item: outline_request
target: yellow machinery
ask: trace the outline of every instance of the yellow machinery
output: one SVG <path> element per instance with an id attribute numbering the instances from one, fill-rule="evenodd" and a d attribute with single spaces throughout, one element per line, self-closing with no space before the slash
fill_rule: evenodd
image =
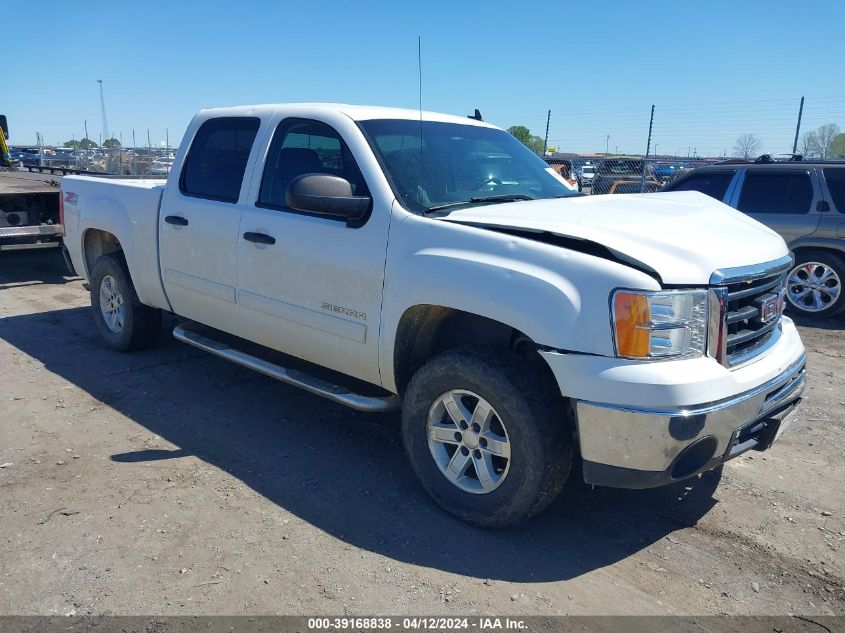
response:
<path id="1" fill-rule="evenodd" d="M 5 115 L 0 115 L 0 167 L 12 167 L 12 161 L 10 151 L 7 140 L 8 136 L 8 127 Z"/>

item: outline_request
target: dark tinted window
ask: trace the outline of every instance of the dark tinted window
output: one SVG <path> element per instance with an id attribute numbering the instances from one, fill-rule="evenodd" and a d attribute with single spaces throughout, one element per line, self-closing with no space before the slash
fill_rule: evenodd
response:
<path id="1" fill-rule="evenodd" d="M 826 183 L 836 209 L 841 212 L 845 212 L 845 167 L 837 168 L 825 168 L 823 171 Z"/>
<path id="2" fill-rule="evenodd" d="M 721 201 L 724 197 L 735 173 L 735 170 L 721 171 L 711 171 L 707 170 L 698 172 L 679 182 L 675 186 L 671 186 L 671 191 L 697 191 Z"/>
<path id="3" fill-rule="evenodd" d="M 805 213 L 809 211 L 813 196 L 813 190 L 808 172 L 760 171 L 749 170 L 745 178 L 738 206 L 739 210 L 748 213 Z"/>
<path id="4" fill-rule="evenodd" d="M 186 195 L 229 202 L 237 202 L 243 179 L 247 162 L 260 122 L 258 118 L 220 118 L 207 121 L 199 129 L 191 145 L 180 180 L 180 190 Z"/>
<path id="5" fill-rule="evenodd" d="M 300 119 L 289 119 L 281 122 L 272 141 L 264 171 L 258 201 L 258 205 L 274 207 L 286 207 L 285 195 L 289 182 L 297 176 L 308 173 L 322 173 L 342 177 L 351 183 L 354 196 L 370 196 L 365 181 L 347 146 L 336 131 L 326 124 L 320 122 Z"/>

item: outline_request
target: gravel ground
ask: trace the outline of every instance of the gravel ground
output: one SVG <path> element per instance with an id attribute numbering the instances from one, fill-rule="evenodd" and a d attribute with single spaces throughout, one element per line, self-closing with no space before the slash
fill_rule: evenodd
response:
<path id="1" fill-rule="evenodd" d="M 396 417 L 357 414 L 181 344 L 165 334 L 155 348 L 128 356 L 110 352 L 98 342 L 81 280 L 67 277 L 58 252 L 0 253 L 0 614 L 749 614 L 839 615 L 845 613 L 845 430 L 844 321 L 800 324 L 811 367 L 805 402 L 792 429 L 768 453 L 749 453 L 727 464 L 721 480 L 712 475 L 671 487 L 644 492 L 591 488 L 574 481 L 552 508 L 525 526 L 507 531 L 480 531 L 439 511 L 419 487 L 402 453 Z"/>

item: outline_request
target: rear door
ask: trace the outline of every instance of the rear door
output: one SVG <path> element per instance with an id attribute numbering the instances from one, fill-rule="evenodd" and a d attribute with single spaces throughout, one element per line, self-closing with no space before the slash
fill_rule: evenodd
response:
<path id="1" fill-rule="evenodd" d="M 799 238 L 815 232 L 819 224 L 819 204 L 822 200 L 816 174 L 813 169 L 803 168 L 750 168 L 742 171 L 731 203 L 734 207 L 778 232 L 788 244 Z"/>
<path id="2" fill-rule="evenodd" d="M 159 216 L 159 235 L 162 278 L 169 301 L 177 314 L 217 328 L 231 331 L 232 321 L 236 319 L 237 259 L 242 202 L 248 185 L 244 185 L 244 176 L 251 160 L 260 123 L 259 117 L 232 116 L 207 119 L 198 128 L 184 159 L 178 180 L 171 178 L 165 191 Z"/>

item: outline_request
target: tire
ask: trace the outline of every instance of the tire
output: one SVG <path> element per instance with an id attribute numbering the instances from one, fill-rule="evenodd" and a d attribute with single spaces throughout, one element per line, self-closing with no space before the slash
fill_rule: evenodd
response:
<path id="1" fill-rule="evenodd" d="M 424 488 L 443 509 L 469 523 L 480 527 L 501 528 L 516 525 L 539 513 L 557 497 L 566 482 L 573 460 L 573 425 L 556 385 L 528 359 L 503 350 L 465 350 L 448 351 L 432 359 L 417 371 L 410 381 L 403 400 L 402 431 L 405 448 L 412 466 Z M 482 403 L 491 405 L 490 430 L 471 435 L 465 430 L 461 442 L 448 440 L 450 432 L 457 439 L 461 429 L 445 411 L 444 400 L 450 393 L 454 401 L 461 402 L 468 417 L 473 405 L 480 410 Z M 467 466 L 462 477 L 447 478 L 448 467 L 462 449 Z M 493 455 L 493 451 L 503 452 L 499 441 L 495 450 L 485 437 L 506 439 L 510 459 Z M 486 490 L 475 464 L 487 462 Z M 435 432 L 446 436 L 444 443 L 429 438 Z"/>
<path id="2" fill-rule="evenodd" d="M 787 296 L 789 307 L 797 314 L 818 318 L 828 318 L 836 316 L 845 311 L 845 298 L 842 285 L 845 280 L 845 260 L 837 254 L 822 250 L 810 250 L 797 253 L 796 264 L 787 276 Z M 810 283 L 822 281 L 814 290 Z"/>
<path id="3" fill-rule="evenodd" d="M 94 265 L 91 276 L 90 293 L 93 317 L 97 328 L 101 337 L 109 348 L 122 352 L 141 349 L 151 346 L 158 338 L 161 326 L 161 311 L 141 303 L 133 286 L 125 260 L 121 252 L 101 256 Z M 114 301 L 119 301 L 123 310 L 119 317 L 115 317 L 115 311 L 106 303 L 109 297 L 115 297 Z M 105 308 L 100 303 L 105 302 Z"/>

